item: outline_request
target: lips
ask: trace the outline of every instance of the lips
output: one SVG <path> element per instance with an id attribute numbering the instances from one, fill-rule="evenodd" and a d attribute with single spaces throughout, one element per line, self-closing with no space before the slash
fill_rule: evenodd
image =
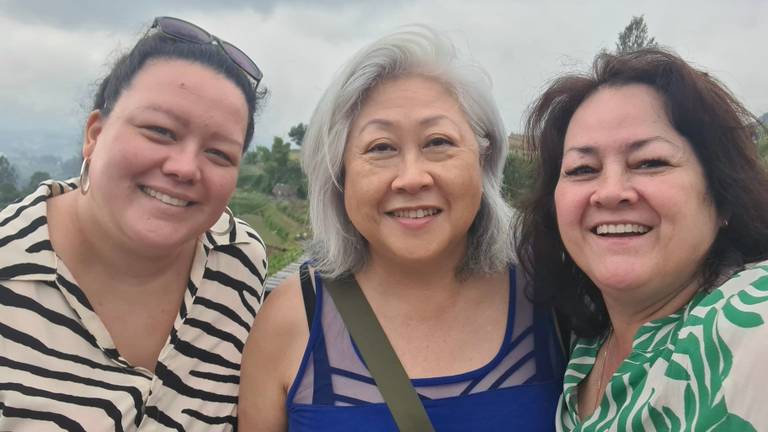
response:
<path id="1" fill-rule="evenodd" d="M 629 223 L 610 224 L 606 223 L 607 224 L 599 224 L 592 228 L 592 232 L 600 236 L 622 236 L 643 235 L 652 230 L 652 228 L 646 225 Z"/>
<path id="2" fill-rule="evenodd" d="M 165 194 L 146 186 L 141 186 L 140 188 L 142 192 L 143 192 L 149 196 L 158 200 L 166 204 L 177 207 L 186 207 L 192 204 L 192 202 L 178 198 L 173 197 L 169 195 Z"/>
<path id="3" fill-rule="evenodd" d="M 398 209 L 387 213 L 393 216 L 399 218 L 418 219 L 435 215 L 441 212 L 442 210 L 435 208 L 430 207 L 430 208 L 404 209 Z"/>

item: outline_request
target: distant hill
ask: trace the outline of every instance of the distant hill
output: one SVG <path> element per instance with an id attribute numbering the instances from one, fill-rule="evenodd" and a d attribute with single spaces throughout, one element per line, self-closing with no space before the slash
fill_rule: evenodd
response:
<path id="1" fill-rule="evenodd" d="M 760 115 L 759 119 L 763 124 L 768 126 L 768 112 L 766 113 L 764 113 L 761 117 Z"/>

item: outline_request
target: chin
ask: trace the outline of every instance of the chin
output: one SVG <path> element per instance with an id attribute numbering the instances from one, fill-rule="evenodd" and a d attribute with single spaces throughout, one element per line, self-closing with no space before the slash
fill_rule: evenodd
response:
<path id="1" fill-rule="evenodd" d="M 175 248 L 180 248 L 192 241 L 197 239 L 200 235 L 192 235 L 187 232 L 180 232 L 179 228 L 168 227 L 170 229 L 158 230 L 146 230 L 141 232 L 137 232 L 136 235 L 132 236 L 135 242 L 150 251 L 171 251 Z"/>
<path id="2" fill-rule="evenodd" d="M 620 269 L 610 269 L 590 275 L 590 278 L 601 291 L 612 291 L 616 292 L 627 291 L 633 291 L 641 287 L 647 283 L 648 278 L 631 271 L 623 271 Z"/>

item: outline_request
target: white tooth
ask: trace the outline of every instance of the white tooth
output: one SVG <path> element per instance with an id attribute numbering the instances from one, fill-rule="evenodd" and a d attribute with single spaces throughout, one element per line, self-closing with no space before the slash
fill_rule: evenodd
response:
<path id="1" fill-rule="evenodd" d="M 624 228 L 623 232 L 626 233 L 634 232 L 632 230 L 632 225 L 630 224 L 624 224 Z"/>
<path id="2" fill-rule="evenodd" d="M 612 234 L 616 232 L 616 228 L 615 225 L 608 225 L 607 230 L 608 233 Z"/>
<path id="3" fill-rule="evenodd" d="M 417 218 L 422 218 L 426 215 L 424 215 L 424 211 L 422 209 L 418 209 L 416 213 L 417 213 Z"/>
<path id="4" fill-rule="evenodd" d="M 175 206 L 182 207 L 188 205 L 187 201 L 182 200 L 166 195 L 152 189 L 146 187 L 142 189 L 147 193 L 147 194 L 160 201 L 167 204 Z"/>

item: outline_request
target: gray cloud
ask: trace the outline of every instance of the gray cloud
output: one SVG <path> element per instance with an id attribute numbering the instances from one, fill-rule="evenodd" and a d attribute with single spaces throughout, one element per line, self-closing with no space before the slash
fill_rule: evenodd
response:
<path id="1" fill-rule="evenodd" d="M 153 16 L 166 15 L 183 15 L 193 13 L 202 13 L 228 11 L 241 11 L 245 13 L 271 14 L 278 5 L 317 9 L 370 6 L 380 3 L 375 1 L 351 2 L 347 0 L 233 0 L 167 0 L 160 2 L 153 0 L 133 0 L 129 2 L 117 2 L 98 0 L 42 0 L 38 1 L 20 0 L 0 0 L 0 14 L 28 24 L 49 26 L 63 29 L 80 30 L 135 30 L 137 25 L 148 22 Z M 402 2 L 398 1 L 388 2 L 389 7 Z"/>
<path id="2" fill-rule="evenodd" d="M 631 3 L 602 0 L 584 2 L 546 0 L 533 1 L 487 0 L 469 2 L 461 0 L 398 0 L 393 2 L 338 0 L 247 1 L 231 0 L 212 2 L 171 0 L 164 3 L 136 0 L 128 6 L 102 1 L 0 1 L 0 24 L 7 36 L 0 40 L 0 83 L 0 131 L 18 127 L 69 130 L 81 127 L 94 81 L 106 72 L 110 60 L 131 46 L 153 16 L 167 14 L 190 20 L 245 50 L 265 72 L 265 84 L 272 90 L 271 100 L 257 123 L 256 144 L 270 144 L 273 135 L 285 135 L 292 124 L 308 121 L 313 108 L 334 73 L 351 54 L 374 39 L 402 25 L 415 22 L 425 23 L 447 32 L 461 50 L 483 65 L 494 80 L 495 95 L 509 129 L 519 131 L 524 110 L 551 78 L 565 71 L 586 68 L 600 48 L 612 49 L 617 36 L 633 15 L 645 14 L 651 35 L 722 80 L 757 115 L 768 111 L 768 80 L 764 79 L 768 58 L 760 54 L 768 33 L 768 1 L 748 0 L 730 3 L 728 7 L 715 0 L 641 0 Z"/>

